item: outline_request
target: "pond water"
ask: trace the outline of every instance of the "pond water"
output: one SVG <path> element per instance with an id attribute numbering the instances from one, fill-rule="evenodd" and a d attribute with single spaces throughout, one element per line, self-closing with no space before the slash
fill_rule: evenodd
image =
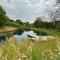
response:
<path id="1" fill-rule="evenodd" d="M 6 37 L 12 38 L 10 37 L 15 36 L 16 40 L 24 40 L 28 39 L 28 36 L 27 35 L 35 36 L 40 35 L 46 35 L 44 36 L 48 35 L 44 32 L 34 31 L 18 31 L 14 32 L 12 36 L 9 37 L 9 36 Z M 5 42 L 6 38 L 5 39 L 6 36 L 0 36 L 0 41 L 4 40 Z M 11 32 L 11 34 L 12 34 L 12 33 Z"/>
<path id="2" fill-rule="evenodd" d="M 15 36 L 16 40 L 24 40 L 28 39 L 27 35 L 36 36 L 38 34 L 33 31 L 25 31 L 20 35 L 16 34 Z"/>
<path id="3" fill-rule="evenodd" d="M 45 36 L 48 35 L 44 32 L 34 31 L 23 31 L 22 33 L 20 32 L 16 33 L 15 36 L 16 40 L 27 40 L 28 39 L 28 35 L 35 36 L 40 35 L 38 36 L 45 35 Z"/>

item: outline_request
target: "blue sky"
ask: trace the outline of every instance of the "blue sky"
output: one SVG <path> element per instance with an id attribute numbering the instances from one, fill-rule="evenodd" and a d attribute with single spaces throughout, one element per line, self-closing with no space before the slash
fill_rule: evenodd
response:
<path id="1" fill-rule="evenodd" d="M 35 18 L 38 17 L 38 16 L 47 18 L 48 16 L 48 12 L 47 14 L 46 10 L 52 9 L 52 10 L 58 7 L 58 4 L 55 2 L 60 2 L 60 0 L 0 0 L 0 6 L 1 4 L 6 11 L 7 12 L 7 16 L 11 18 L 16 20 L 17 19 L 22 19 L 20 20 L 25 21 L 34 22 Z"/>

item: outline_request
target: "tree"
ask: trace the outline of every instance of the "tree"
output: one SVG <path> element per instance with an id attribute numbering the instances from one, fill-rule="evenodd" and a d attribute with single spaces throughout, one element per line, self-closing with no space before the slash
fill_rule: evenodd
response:
<path id="1" fill-rule="evenodd" d="M 0 7 L 0 17 L 2 15 L 6 15 L 6 12 L 5 11 L 2 7 L 1 5 Z"/>
<path id="2" fill-rule="evenodd" d="M 34 23 L 34 26 L 37 27 L 41 27 L 42 25 L 41 26 L 42 22 L 42 19 L 39 17 L 37 17 Z"/>
<path id="3" fill-rule="evenodd" d="M 51 8 L 48 12 L 48 14 L 53 23 L 53 26 L 55 29 L 56 25 L 56 21 L 60 20 L 60 8 L 56 9 L 54 10 L 56 11 L 52 11 Z"/>
<path id="4" fill-rule="evenodd" d="M 20 20 L 16 20 L 16 22 L 22 25 L 23 25 L 23 22 Z"/>
<path id="5" fill-rule="evenodd" d="M 7 24 L 5 22 L 10 19 L 6 16 L 6 13 L 4 9 L 3 10 L 2 6 L 0 6 L 0 26 L 2 22 L 2 24 Z"/>
<path id="6" fill-rule="evenodd" d="M 26 25 L 29 25 L 29 22 L 25 22 Z"/>

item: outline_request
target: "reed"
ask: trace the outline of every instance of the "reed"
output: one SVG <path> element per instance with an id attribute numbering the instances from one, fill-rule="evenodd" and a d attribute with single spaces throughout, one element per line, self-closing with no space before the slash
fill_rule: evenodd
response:
<path id="1" fill-rule="evenodd" d="M 52 40 L 47 40 L 43 42 L 40 40 L 41 41 L 36 41 L 32 42 L 29 40 L 21 41 L 17 41 L 14 37 L 10 39 L 5 42 L 1 43 L 0 44 L 0 60 L 60 60 L 60 40 L 59 39 L 55 40 L 56 39 Z"/>

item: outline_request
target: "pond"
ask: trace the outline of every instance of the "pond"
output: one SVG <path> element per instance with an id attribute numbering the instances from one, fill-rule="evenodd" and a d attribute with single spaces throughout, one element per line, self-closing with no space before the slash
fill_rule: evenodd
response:
<path id="1" fill-rule="evenodd" d="M 13 36 L 15 36 L 16 40 L 24 40 L 28 39 L 28 35 L 35 36 L 40 35 L 38 36 L 43 35 L 45 36 L 48 35 L 47 33 L 38 31 L 30 31 L 32 30 L 26 31 L 22 31 L 18 30 L 18 31 L 10 33 L 9 35 L 5 36 L 0 36 L 0 41 L 5 41 L 7 36 L 8 40 L 10 38 Z"/>
<path id="2" fill-rule="evenodd" d="M 16 40 L 24 40 L 28 39 L 28 35 L 34 36 L 41 35 L 45 35 L 46 37 L 47 34 L 43 32 L 33 31 L 23 31 L 21 34 L 21 31 L 19 35 L 19 32 L 15 34 Z"/>

